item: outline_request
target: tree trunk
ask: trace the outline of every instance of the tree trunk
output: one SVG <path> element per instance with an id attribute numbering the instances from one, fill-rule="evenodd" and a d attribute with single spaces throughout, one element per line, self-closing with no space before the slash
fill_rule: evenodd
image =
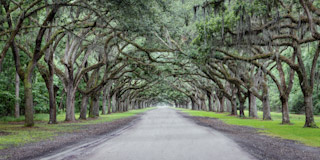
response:
<path id="1" fill-rule="evenodd" d="M 126 99 L 125 102 L 124 107 L 124 111 L 127 112 L 129 108 L 129 99 Z"/>
<path id="2" fill-rule="evenodd" d="M 237 109 L 236 100 L 233 96 L 232 98 L 231 107 L 231 115 L 237 115 Z"/>
<path id="3" fill-rule="evenodd" d="M 83 93 L 82 98 L 80 112 L 80 118 L 78 119 L 85 119 L 83 120 L 87 119 L 87 113 L 88 99 L 88 95 L 84 94 Z"/>
<path id="4" fill-rule="evenodd" d="M 117 110 L 116 111 L 117 106 L 116 108 L 117 104 L 116 94 L 115 93 L 112 97 L 112 103 L 113 101 L 112 106 L 112 111 L 114 114 Z"/>
<path id="5" fill-rule="evenodd" d="M 221 107 L 221 105 L 220 101 L 218 97 L 216 97 L 216 105 L 217 109 L 216 107 L 216 112 L 219 112 Z"/>
<path id="6" fill-rule="evenodd" d="M 108 114 L 111 114 L 112 100 L 112 96 L 111 98 L 109 94 L 107 94 L 108 108 Z"/>
<path id="7" fill-rule="evenodd" d="M 316 124 L 314 120 L 313 112 L 313 108 L 312 93 L 312 91 L 314 90 L 310 89 L 311 92 L 306 92 L 304 93 L 304 97 L 305 111 L 306 119 L 304 127 L 308 127 L 317 128 Z"/>
<path id="8" fill-rule="evenodd" d="M 263 120 L 272 120 L 270 112 L 270 107 L 269 96 L 270 95 L 266 94 L 264 95 L 263 96 L 263 102 L 262 100 L 263 106 Z"/>
<path id="9" fill-rule="evenodd" d="M 244 102 L 246 101 L 242 101 L 238 102 L 240 103 L 240 108 L 239 106 L 240 113 L 240 117 L 245 117 L 244 110 Z"/>
<path id="10" fill-rule="evenodd" d="M 264 79 L 262 82 L 262 83 L 263 101 L 262 99 L 263 107 L 263 120 L 271 120 L 272 118 L 271 119 L 270 108 L 269 94 L 269 90 L 266 82 L 267 79 L 265 74 Z"/>
<path id="11" fill-rule="evenodd" d="M 201 103 L 202 109 L 203 111 L 207 111 L 207 107 L 204 99 L 202 101 L 201 99 Z"/>
<path id="12" fill-rule="evenodd" d="M 19 75 L 20 74 L 16 73 L 15 80 L 15 112 L 14 114 L 15 118 L 19 118 L 20 116 L 20 100 L 19 96 L 20 90 L 20 80 Z"/>
<path id="13" fill-rule="evenodd" d="M 63 110 L 63 102 L 65 91 L 66 90 L 62 89 L 61 98 L 60 99 L 59 106 L 59 110 Z"/>
<path id="14" fill-rule="evenodd" d="M 99 115 L 99 95 L 92 95 L 91 98 L 91 102 L 90 106 L 89 117 L 94 118 L 98 117 Z"/>
<path id="15" fill-rule="evenodd" d="M 223 113 L 224 111 L 224 107 L 225 97 L 223 96 L 219 98 L 220 106 L 220 112 Z"/>
<path id="16" fill-rule="evenodd" d="M 212 97 L 213 101 L 212 106 L 213 104 L 212 108 L 213 112 L 217 112 L 216 98 L 214 96 Z"/>
<path id="17" fill-rule="evenodd" d="M 212 102 L 212 94 L 211 93 L 207 93 L 208 101 L 208 105 L 209 111 L 213 112 L 211 111 L 213 111 Z"/>
<path id="18" fill-rule="evenodd" d="M 194 102 L 193 98 L 189 98 L 191 99 L 192 109 L 192 110 L 196 110 L 195 102 Z"/>
<path id="19" fill-rule="evenodd" d="M 137 108 L 138 106 L 136 99 L 135 101 L 134 99 L 133 105 L 134 109 L 139 109 Z"/>
<path id="20" fill-rule="evenodd" d="M 129 99 L 126 99 L 125 102 L 124 106 L 124 110 L 125 112 L 128 111 L 129 107 Z"/>
<path id="21" fill-rule="evenodd" d="M 282 105 L 282 124 L 290 124 L 289 111 L 288 102 L 288 98 L 283 96 L 280 97 L 280 98 Z"/>
<path id="22" fill-rule="evenodd" d="M 230 108 L 232 108 L 231 101 L 227 99 L 226 100 L 226 112 L 232 113 L 231 112 L 232 109 Z"/>
<path id="23" fill-rule="evenodd" d="M 75 95 L 73 84 L 73 80 L 70 82 L 69 82 L 66 89 L 67 89 L 66 94 L 66 117 L 65 121 L 75 121 L 75 115 L 74 111 Z"/>
<path id="24" fill-rule="evenodd" d="M 305 65 L 303 61 L 301 48 L 300 44 L 296 41 L 294 41 L 293 45 L 294 51 L 297 56 L 299 66 L 299 70 L 297 70 L 300 86 L 304 96 L 304 100 L 305 114 L 306 118 L 304 127 L 318 128 L 314 120 L 313 111 L 313 100 L 312 98 L 313 94 L 314 82 L 316 74 L 318 59 L 320 55 L 320 44 L 319 42 L 313 58 L 309 76 L 307 72 Z"/>
<path id="25" fill-rule="evenodd" d="M 141 102 L 139 102 L 141 101 L 137 102 L 138 109 L 141 109 Z"/>
<path id="26" fill-rule="evenodd" d="M 119 112 L 120 104 L 120 102 L 118 98 L 116 98 L 115 111 L 115 112 Z"/>
<path id="27" fill-rule="evenodd" d="M 107 98 L 106 99 L 107 95 L 107 87 L 105 87 L 103 91 L 103 95 L 102 99 L 103 97 L 102 104 L 102 115 L 105 115 L 106 114 L 106 110 Z"/>
<path id="28" fill-rule="evenodd" d="M 49 94 L 49 104 L 50 108 L 49 112 L 50 116 L 48 124 L 55 124 L 57 123 L 56 114 L 56 93 L 58 89 L 58 88 L 55 87 L 53 83 L 53 75 L 50 79 L 48 76 L 48 82 L 46 83 Z"/>
<path id="29" fill-rule="evenodd" d="M 139 109 L 143 109 L 143 102 L 139 102 Z"/>
<path id="30" fill-rule="evenodd" d="M 25 102 L 25 126 L 30 127 L 34 126 L 34 119 L 33 115 L 34 113 L 33 102 L 32 85 L 32 74 L 34 70 L 36 63 L 36 62 L 32 60 L 28 64 L 27 69 L 24 75 L 24 84 Z"/>
<path id="31" fill-rule="evenodd" d="M 118 108 L 119 112 L 123 112 L 123 101 L 120 100 L 119 103 L 119 110 Z"/>
<path id="32" fill-rule="evenodd" d="M 93 111 L 95 112 L 93 112 L 95 116 L 95 117 L 99 117 L 99 106 L 100 108 L 99 103 L 99 99 L 100 95 L 98 95 L 95 100 L 94 102 L 95 102 L 94 106 L 94 110 Z"/>
<path id="33" fill-rule="evenodd" d="M 195 110 L 199 110 L 200 109 L 199 104 L 196 99 L 195 102 Z"/>
<path id="34" fill-rule="evenodd" d="M 25 73 L 26 75 L 24 79 L 24 85 L 25 103 L 25 126 L 30 127 L 34 126 L 33 109 L 33 103 L 32 86 L 32 76 L 27 74 L 31 74 L 30 71 L 29 73 Z"/>
<path id="35" fill-rule="evenodd" d="M 250 91 L 249 96 L 249 117 L 256 118 L 258 118 L 257 111 L 256 98 Z"/>
<path id="36" fill-rule="evenodd" d="M 206 103 L 205 98 L 204 94 L 203 96 L 202 94 L 199 98 L 200 102 L 199 100 L 200 108 L 201 110 L 206 111 L 207 111 L 207 107 L 205 101 Z"/>

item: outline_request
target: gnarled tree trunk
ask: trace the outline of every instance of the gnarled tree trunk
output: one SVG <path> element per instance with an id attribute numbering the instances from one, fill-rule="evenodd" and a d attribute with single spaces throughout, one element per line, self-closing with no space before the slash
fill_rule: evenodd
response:
<path id="1" fill-rule="evenodd" d="M 288 97 L 287 97 L 283 95 L 284 96 L 280 96 L 280 98 L 282 105 L 282 124 L 290 124 L 289 112 L 288 101 Z"/>
<path id="2" fill-rule="evenodd" d="M 316 124 L 314 120 L 313 111 L 313 106 L 312 95 L 313 97 L 312 92 L 312 91 L 310 88 L 310 91 L 304 92 L 304 97 L 305 111 L 306 119 L 304 127 L 308 127 L 317 128 Z"/>
<path id="3" fill-rule="evenodd" d="M 231 103 L 231 115 L 237 115 L 238 114 L 237 111 L 236 99 L 233 95 Z"/>
<path id="4" fill-rule="evenodd" d="M 82 98 L 80 111 L 80 115 L 79 119 L 84 119 L 84 120 L 88 118 L 86 117 L 87 115 L 88 98 L 88 95 L 84 94 L 82 94 Z"/>
<path id="5" fill-rule="evenodd" d="M 74 113 L 75 107 L 75 89 L 73 85 L 73 80 L 72 80 L 67 84 L 66 89 L 66 117 L 65 121 L 75 121 L 75 111 Z"/>
<path id="6" fill-rule="evenodd" d="M 256 101 L 256 97 L 250 92 L 249 93 L 249 117 L 256 118 L 258 118 L 257 109 Z"/>
<path id="7" fill-rule="evenodd" d="M 97 94 L 93 94 L 91 97 L 91 102 L 90 106 L 89 117 L 94 118 L 99 117 L 99 93 Z"/>

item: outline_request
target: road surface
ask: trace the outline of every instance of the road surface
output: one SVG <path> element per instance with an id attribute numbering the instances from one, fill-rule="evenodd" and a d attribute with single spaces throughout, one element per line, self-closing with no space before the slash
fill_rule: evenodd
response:
<path id="1" fill-rule="evenodd" d="M 233 141 L 217 131 L 206 127 L 200 126 L 178 114 L 176 110 L 168 108 L 159 108 L 148 112 L 142 116 L 142 119 L 132 126 L 119 132 L 111 137 L 110 136 L 102 137 L 90 142 L 64 149 L 62 152 L 42 158 L 44 160 L 56 160 L 61 159 L 65 160 L 69 159 L 98 160 L 181 160 L 231 160 L 235 159 L 240 160 L 249 160 L 254 158 L 244 151 Z"/>

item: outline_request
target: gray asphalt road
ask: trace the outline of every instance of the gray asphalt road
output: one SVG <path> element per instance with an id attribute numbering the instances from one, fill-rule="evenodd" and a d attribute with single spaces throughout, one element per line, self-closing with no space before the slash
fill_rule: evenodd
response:
<path id="1" fill-rule="evenodd" d="M 105 137 L 76 147 L 69 148 L 62 152 L 42 159 L 65 159 L 110 160 L 231 160 L 235 159 L 240 160 L 245 160 L 254 159 L 249 154 L 245 152 L 233 141 L 220 133 L 219 132 L 209 128 L 200 126 L 178 114 L 175 110 L 168 108 L 161 108 L 147 112 L 142 118 L 143 119 L 131 127 L 123 131 L 112 138 Z"/>

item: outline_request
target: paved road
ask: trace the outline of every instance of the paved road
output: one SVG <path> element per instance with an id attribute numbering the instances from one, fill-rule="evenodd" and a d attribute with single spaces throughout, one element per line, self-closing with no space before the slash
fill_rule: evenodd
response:
<path id="1" fill-rule="evenodd" d="M 143 116 L 141 121 L 132 126 L 113 138 L 101 138 L 95 141 L 73 148 L 66 149 L 64 152 L 44 158 L 42 159 L 69 159 L 112 160 L 231 160 L 235 159 L 240 160 L 249 160 L 254 158 L 245 152 L 233 141 L 220 133 L 219 132 L 209 128 L 200 126 L 178 114 L 175 110 L 168 108 L 160 108 L 148 112 Z"/>

